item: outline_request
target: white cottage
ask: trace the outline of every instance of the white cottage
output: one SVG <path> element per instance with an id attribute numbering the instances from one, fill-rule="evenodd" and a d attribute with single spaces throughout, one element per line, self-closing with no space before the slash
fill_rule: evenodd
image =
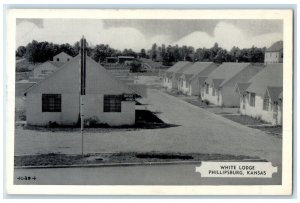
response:
<path id="1" fill-rule="evenodd" d="M 263 65 L 259 64 L 241 63 L 223 63 L 210 74 L 208 76 L 202 88 L 204 88 L 202 100 L 207 100 L 211 103 L 219 106 L 236 107 L 240 106 L 240 100 L 239 95 L 235 94 L 234 91 L 236 83 L 246 82 L 259 72 L 259 71 L 263 69 Z"/>
<path id="2" fill-rule="evenodd" d="M 33 73 L 33 79 L 42 79 L 46 77 L 50 74 L 51 74 L 57 70 L 61 65 L 64 65 L 61 63 L 55 63 L 52 61 L 47 61 L 34 68 Z"/>
<path id="3" fill-rule="evenodd" d="M 34 68 L 33 73 L 33 77 L 29 79 L 33 81 L 38 81 L 45 78 L 46 77 L 54 72 L 58 69 L 64 64 L 70 61 L 70 60 L 74 57 L 70 56 L 64 52 L 62 52 L 54 56 L 52 61 L 47 61 Z"/>
<path id="4" fill-rule="evenodd" d="M 178 90 L 182 91 L 181 92 L 190 96 L 195 95 L 200 95 L 200 88 L 199 77 L 206 77 L 219 66 L 216 64 L 212 62 L 196 62 L 191 65 L 185 70 L 184 69 L 183 73 L 179 79 Z"/>
<path id="5" fill-rule="evenodd" d="M 186 66 L 190 64 L 190 62 L 184 61 L 180 61 L 165 71 L 163 79 L 163 86 L 167 88 L 169 90 L 178 88 L 177 87 L 177 80 L 175 76 L 175 72 L 176 73 L 182 69 Z"/>
<path id="6" fill-rule="evenodd" d="M 283 75 L 283 65 L 280 63 L 276 64 L 269 64 L 261 71 L 248 82 L 252 84 L 246 89 L 247 94 L 246 99 L 245 110 L 243 114 L 269 122 L 275 125 L 281 125 L 281 114 L 282 106 L 281 108 L 282 97 Z"/>
<path id="7" fill-rule="evenodd" d="M 70 61 L 73 57 L 64 52 L 62 52 L 58 54 L 53 57 L 53 61 L 56 62 L 65 63 Z"/>
<path id="8" fill-rule="evenodd" d="M 246 114 L 245 113 L 245 109 L 247 93 L 246 90 L 250 85 L 252 83 L 237 83 L 235 87 L 235 93 L 239 95 L 240 99 L 240 110 L 239 110 L 242 115 Z"/>
<path id="9" fill-rule="evenodd" d="M 265 52 L 265 56 L 264 60 L 266 64 L 281 63 L 283 62 L 283 41 L 278 41 L 270 46 Z"/>
<path id="10" fill-rule="evenodd" d="M 80 97 L 79 92 L 80 86 L 79 82 L 80 74 L 80 55 L 78 55 L 48 77 L 30 88 L 26 92 L 26 109 L 27 125 L 47 126 L 51 121 L 61 125 L 74 125 L 78 122 L 79 116 L 79 99 Z M 112 126 L 131 125 L 135 123 L 135 101 L 129 99 L 136 93 L 126 85 L 116 79 L 101 66 L 89 57 L 87 57 L 86 64 L 86 95 L 83 96 L 83 110 L 85 119 L 93 119 L 102 124 L 107 124 Z"/>

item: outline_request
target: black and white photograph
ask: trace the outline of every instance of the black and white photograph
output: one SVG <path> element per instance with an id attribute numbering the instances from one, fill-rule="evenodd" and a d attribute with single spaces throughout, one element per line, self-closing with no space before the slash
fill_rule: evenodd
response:
<path id="1" fill-rule="evenodd" d="M 114 190 L 114 186 L 126 187 L 130 194 L 170 194 L 176 192 L 168 187 L 178 187 L 178 194 L 291 194 L 292 174 L 292 89 L 293 71 L 292 38 L 292 10 L 197 10 L 157 10 L 153 11 L 141 10 L 54 10 L 21 10 L 15 9 L 7 16 L 11 27 L 8 32 L 10 51 L 6 54 L 11 65 L 7 82 L 9 92 L 8 103 L 9 109 L 8 141 L 10 177 L 9 186 L 24 188 L 16 190 L 11 189 L 12 193 L 53 193 L 47 187 L 58 186 L 55 194 L 74 194 L 63 189 L 59 186 L 72 187 L 83 186 L 108 186 L 110 190 L 86 191 L 97 194 L 124 194 L 125 190 Z M 205 192 L 205 186 L 229 186 L 241 188 L 241 193 L 236 190 L 216 189 Z M 29 191 L 30 186 L 39 186 L 42 191 Z M 150 186 L 148 190 L 138 191 L 139 186 Z M 182 186 L 196 187 L 187 192 Z M 256 186 L 252 191 L 246 188 Z"/>

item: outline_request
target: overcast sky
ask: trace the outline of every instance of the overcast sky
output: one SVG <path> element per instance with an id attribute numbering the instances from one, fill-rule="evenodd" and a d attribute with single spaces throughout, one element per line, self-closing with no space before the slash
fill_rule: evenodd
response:
<path id="1" fill-rule="evenodd" d="M 222 47 L 230 50 L 234 45 L 243 48 L 248 48 L 254 45 L 258 47 L 270 46 L 273 43 L 283 38 L 282 30 L 283 26 L 281 20 L 109 20 L 65 19 L 17 19 L 17 34 L 16 38 L 17 46 L 26 45 L 33 40 L 57 43 L 68 43 L 73 44 L 80 39 L 83 34 L 91 45 L 102 44 L 109 44 L 111 47 L 122 50 L 126 48 L 131 48 L 138 52 L 141 48 L 150 49 L 153 43 L 170 45 L 168 44 L 189 45 L 199 49 L 203 47 L 210 48 L 216 42 Z"/>

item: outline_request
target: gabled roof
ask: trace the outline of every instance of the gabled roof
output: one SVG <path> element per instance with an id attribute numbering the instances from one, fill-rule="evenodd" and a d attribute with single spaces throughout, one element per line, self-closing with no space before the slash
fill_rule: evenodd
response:
<path id="1" fill-rule="evenodd" d="M 168 69 L 167 68 L 166 72 L 170 72 L 174 73 L 179 71 L 180 70 L 185 66 L 191 63 L 187 61 L 180 61 L 178 62 Z"/>
<path id="2" fill-rule="evenodd" d="M 36 67 L 34 68 L 37 69 L 46 65 L 47 66 L 48 65 L 49 65 L 54 68 L 56 68 L 58 67 L 51 62 L 53 61 L 47 61 L 45 62 L 40 64 Z M 48 67 L 49 67 L 50 66 L 48 66 Z"/>
<path id="3" fill-rule="evenodd" d="M 178 79 L 182 76 L 184 71 L 188 69 L 192 64 L 193 63 L 188 62 L 187 64 L 183 66 L 178 70 L 174 73 L 175 78 Z"/>
<path id="4" fill-rule="evenodd" d="M 246 90 L 250 85 L 252 83 L 237 83 L 235 87 L 235 91 L 239 91 L 237 92 L 241 95 L 245 95 L 247 93 Z"/>
<path id="5" fill-rule="evenodd" d="M 206 79 L 208 78 L 206 77 L 200 77 L 198 78 L 199 82 L 199 85 L 202 86 L 204 85 L 202 84 L 204 84 Z"/>
<path id="6" fill-rule="evenodd" d="M 190 75 L 195 75 L 203 71 L 204 69 L 213 64 L 213 62 L 196 62 L 192 64 L 187 68 L 187 69 L 183 71 L 183 74 Z"/>
<path id="7" fill-rule="evenodd" d="M 66 63 L 55 61 L 48 61 L 48 62 L 57 67 L 60 67 Z"/>
<path id="8" fill-rule="evenodd" d="M 194 75 L 192 74 L 183 74 L 181 77 L 185 79 L 186 81 L 190 81 L 191 79 Z"/>
<path id="9" fill-rule="evenodd" d="M 276 42 L 269 47 L 266 51 L 267 52 L 277 52 L 283 50 L 283 41 L 278 41 Z"/>
<path id="10" fill-rule="evenodd" d="M 178 72 L 176 73 L 175 74 L 175 78 L 177 79 L 181 77 L 182 75 L 182 73 Z"/>
<path id="11" fill-rule="evenodd" d="M 125 58 L 132 59 L 136 57 L 131 56 L 118 56 L 118 58 Z"/>
<path id="12" fill-rule="evenodd" d="M 213 79 L 212 82 L 214 88 L 219 88 L 221 83 L 225 80 L 223 79 Z"/>
<path id="13" fill-rule="evenodd" d="M 62 93 L 66 92 L 71 93 L 79 93 L 79 83 L 78 83 L 80 75 L 79 76 L 80 59 L 82 58 L 78 55 L 66 63 L 52 74 L 26 90 L 25 94 L 33 91 L 40 92 L 47 88 L 57 92 L 57 90 Z M 139 94 L 134 91 L 125 84 L 119 80 L 118 80 L 102 66 L 89 57 L 88 56 L 86 60 L 87 68 L 87 77 L 86 82 L 87 94 L 121 94 L 125 93 L 130 94 Z"/>
<path id="14" fill-rule="evenodd" d="M 282 99 L 282 93 L 283 89 L 282 85 L 281 87 L 268 86 L 266 89 L 266 94 L 268 94 L 271 100 L 271 101 L 276 102 L 280 99 Z"/>
<path id="15" fill-rule="evenodd" d="M 220 85 L 220 87 L 222 86 L 232 78 L 248 66 L 251 64 L 249 63 L 222 63 L 219 67 L 215 69 L 212 73 L 208 75 L 208 77 L 205 82 L 212 85 L 213 79 L 223 79 L 223 81 Z"/>
<path id="16" fill-rule="evenodd" d="M 209 65 L 200 72 L 200 73 L 193 75 L 194 76 L 190 78 L 190 82 L 191 81 L 200 77 L 204 77 L 207 78 L 207 76 L 215 70 L 220 64 L 212 63 Z"/>
<path id="17" fill-rule="evenodd" d="M 73 57 L 64 52 L 60 52 L 60 53 L 54 56 L 55 57 L 66 57 L 73 58 Z"/>
<path id="18" fill-rule="evenodd" d="M 245 90 L 248 92 L 252 92 L 262 96 L 264 95 L 265 91 L 268 86 L 272 86 L 279 87 L 283 85 L 283 65 L 280 63 L 276 64 L 267 64 L 265 68 L 263 69 L 247 82 L 251 83 L 251 85 Z"/>
<path id="19" fill-rule="evenodd" d="M 172 77 L 174 73 L 172 72 L 166 72 L 164 73 L 166 77 L 171 78 Z"/>

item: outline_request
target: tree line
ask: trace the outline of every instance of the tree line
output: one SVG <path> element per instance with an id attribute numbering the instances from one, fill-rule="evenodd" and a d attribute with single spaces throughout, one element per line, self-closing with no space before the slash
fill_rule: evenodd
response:
<path id="1" fill-rule="evenodd" d="M 56 44 L 45 41 L 41 42 L 38 42 L 35 40 L 32 41 L 25 46 L 19 46 L 16 51 L 16 56 L 25 58 L 32 63 L 43 62 L 50 60 L 52 60 L 54 56 L 62 52 L 64 52 L 73 57 L 79 54 L 80 50 L 80 43 L 79 41 L 71 45 L 67 43 L 63 44 Z M 125 49 L 122 51 L 112 48 L 108 45 L 102 44 L 92 47 L 87 44 L 87 55 L 91 57 L 98 62 L 104 62 L 107 57 L 112 57 L 121 55 L 138 57 L 140 54 L 135 52 L 131 49 Z"/>
<path id="2" fill-rule="evenodd" d="M 155 61 L 163 62 L 163 65 L 171 65 L 175 62 L 180 61 L 192 61 L 209 62 L 209 61 L 218 63 L 227 62 L 242 62 L 263 63 L 264 59 L 265 47 L 261 48 L 255 47 L 241 49 L 237 47 L 234 47 L 229 51 L 220 47 L 216 42 L 212 48 L 199 48 L 195 50 L 193 46 L 164 45 L 158 46 L 155 42 L 149 50 L 141 49 L 140 52 L 136 52 L 131 49 L 125 49 L 122 51 L 113 48 L 106 44 L 101 44 L 94 46 L 87 46 L 87 55 L 94 59 L 96 61 L 101 63 L 105 61 L 106 57 L 128 56 L 132 56 L 136 58 L 149 58 Z M 55 44 L 47 41 L 39 42 L 34 40 L 25 46 L 21 46 L 16 49 L 16 57 L 24 57 L 29 61 L 34 63 L 39 62 L 44 62 L 48 60 L 52 60 L 54 56 L 63 51 L 73 57 L 79 54 L 80 50 L 80 45 L 79 41 L 71 45 L 67 43 L 61 44 Z"/>
<path id="3" fill-rule="evenodd" d="M 235 46 L 229 51 L 219 46 L 216 42 L 213 47 L 209 48 L 199 48 L 195 50 L 193 46 L 184 46 L 186 45 L 181 46 L 175 45 L 176 46 L 169 45 L 166 47 L 163 43 L 160 47 L 155 43 L 154 43 L 149 53 L 152 60 L 158 61 L 162 61 L 164 65 L 168 65 L 174 62 L 181 61 L 189 61 L 210 62 L 214 62 L 218 63 L 227 62 L 243 62 L 260 63 L 264 63 L 264 54 L 266 49 L 265 47 L 261 48 L 256 47 L 252 46 L 251 48 L 245 48 L 241 49 Z"/>

